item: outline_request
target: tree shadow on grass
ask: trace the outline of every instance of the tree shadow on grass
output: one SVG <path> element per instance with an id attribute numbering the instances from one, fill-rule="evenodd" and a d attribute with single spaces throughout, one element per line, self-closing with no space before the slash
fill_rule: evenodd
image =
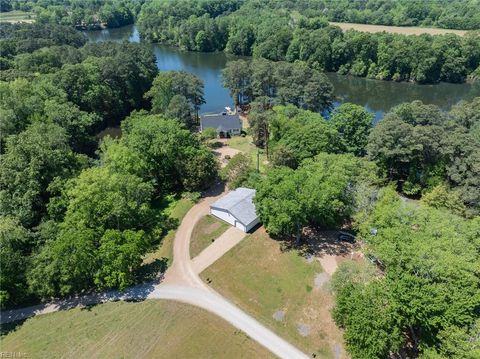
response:
<path id="1" fill-rule="evenodd" d="M 136 276 L 142 280 L 142 282 L 146 282 L 153 281 L 162 277 L 168 267 L 168 258 L 164 257 L 160 259 L 156 259 L 149 263 L 142 265 L 139 269 Z"/>
<path id="2" fill-rule="evenodd" d="M 294 238 L 282 239 L 282 245 L 281 247 L 283 251 L 295 250 L 299 252 L 303 257 L 307 258 L 311 256 L 316 256 L 321 257 L 325 255 L 346 256 L 358 248 L 358 245 L 338 240 L 339 230 L 325 230 L 317 228 L 309 227 L 304 229 L 300 242 Z"/>
<path id="3" fill-rule="evenodd" d="M 3 336 L 4 336 L 16 331 L 18 329 L 17 328 L 21 327 L 26 320 L 27 319 L 22 319 L 24 320 L 20 320 L 13 322 L 1 324 L 0 329 L 0 335 Z"/>

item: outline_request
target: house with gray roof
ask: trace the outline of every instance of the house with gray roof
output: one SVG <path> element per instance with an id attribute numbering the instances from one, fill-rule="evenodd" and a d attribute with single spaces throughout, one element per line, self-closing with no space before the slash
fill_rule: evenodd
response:
<path id="1" fill-rule="evenodd" d="M 238 188 L 235 190 L 230 192 L 212 204 L 210 206 L 210 213 L 224 221 L 240 229 L 245 232 L 249 231 L 259 223 L 259 218 L 257 214 L 253 199 L 256 193 L 255 189 L 243 188 Z"/>
<path id="2" fill-rule="evenodd" d="M 216 130 L 218 136 L 222 138 L 231 136 L 236 135 L 240 135 L 242 128 L 241 120 L 238 114 L 232 114 L 222 113 L 220 114 L 205 114 L 200 116 L 200 130 L 201 132 L 208 128 L 212 128 Z"/>

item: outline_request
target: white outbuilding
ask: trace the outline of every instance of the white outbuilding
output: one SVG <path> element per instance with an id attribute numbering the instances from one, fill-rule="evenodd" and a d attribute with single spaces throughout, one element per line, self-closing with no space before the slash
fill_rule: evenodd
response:
<path id="1" fill-rule="evenodd" d="M 253 198 L 257 192 L 253 189 L 245 188 L 238 188 L 235 190 L 230 192 L 218 200 L 210 206 L 210 210 L 211 214 L 236 227 L 245 232 L 249 231 L 259 223 L 259 217 L 257 216 L 255 206 L 253 202 Z"/>

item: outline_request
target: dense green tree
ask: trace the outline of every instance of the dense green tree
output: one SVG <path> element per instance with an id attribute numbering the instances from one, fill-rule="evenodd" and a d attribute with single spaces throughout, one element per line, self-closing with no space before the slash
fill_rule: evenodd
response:
<path id="1" fill-rule="evenodd" d="M 142 262 L 142 257 L 148 247 L 144 232 L 128 230 L 122 232 L 117 230 L 107 230 L 100 239 L 100 245 L 98 251 L 98 259 L 100 262 L 100 269 L 95 275 L 95 284 L 100 288 L 110 288 L 114 287 L 122 290 L 130 285 L 134 284 L 135 276 L 135 272 L 140 266 Z"/>
<path id="2" fill-rule="evenodd" d="M 479 142 L 475 140 L 476 119 L 476 99 L 470 103 L 463 103 L 457 106 L 449 113 L 442 112 L 437 106 L 425 105 L 418 101 L 397 106 L 372 130 L 367 148 L 370 156 L 389 174 L 390 178 L 397 180 L 406 194 L 413 195 L 418 195 L 426 188 L 432 188 L 447 180 L 451 187 L 458 190 L 463 201 L 474 214 L 478 209 L 479 197 L 478 184 L 478 165 L 480 151 Z"/>
<path id="3" fill-rule="evenodd" d="M 230 90 L 230 94 L 234 100 L 235 105 L 243 104 L 247 102 L 251 99 L 252 95 L 251 78 L 251 71 L 250 66 L 248 62 L 244 60 L 238 60 L 236 61 L 229 61 L 226 66 L 222 73 L 223 81 L 224 86 Z"/>
<path id="4" fill-rule="evenodd" d="M 172 98 L 165 112 L 165 117 L 178 120 L 185 125 L 186 128 L 192 128 L 194 124 L 193 117 L 191 111 L 191 107 L 186 97 L 182 95 L 176 95 L 172 97 Z"/>
<path id="5" fill-rule="evenodd" d="M 0 283 L 0 307 L 4 308 L 7 305 L 21 303 L 26 296 L 27 288 L 24 269 L 29 261 L 26 255 L 26 249 L 28 249 L 28 243 L 30 240 L 30 233 L 15 219 L 11 217 L 0 217 L 0 260 L 1 264 Z"/>
<path id="6" fill-rule="evenodd" d="M 325 75 L 309 67 L 304 63 L 301 62 L 292 64 L 284 62 L 275 63 L 275 70 L 271 71 L 272 64 L 266 60 L 254 59 L 250 65 L 244 60 L 230 61 L 223 73 L 224 85 L 229 89 L 232 96 L 235 100 L 236 104 L 242 104 L 253 101 L 258 97 L 276 97 L 280 103 L 285 104 L 289 103 L 301 108 L 314 111 L 321 111 L 329 109 L 331 105 L 333 86 Z"/>
<path id="7" fill-rule="evenodd" d="M 95 240 L 94 230 L 85 228 L 80 225 L 77 227 L 68 227 L 63 229 L 58 237 L 53 242 L 48 242 L 41 248 L 40 252 L 33 256 L 31 269 L 28 273 L 28 278 L 29 286 L 34 293 L 44 298 L 49 298 L 58 295 L 63 295 L 81 292 L 83 289 L 90 288 L 92 284 L 92 277 L 97 267 L 94 244 Z"/>
<path id="8" fill-rule="evenodd" d="M 54 25 L 47 25 L 36 22 L 31 24 L 23 23 L 18 23 L 14 24 L 8 23 L 2 23 L 2 27 L 0 31 L 0 49 L 2 49 L 2 57 L 10 57 L 19 54 L 33 51 L 45 47 L 60 45 L 68 45 L 79 48 L 87 42 L 85 36 L 72 28 L 66 26 Z"/>
<path id="9" fill-rule="evenodd" d="M 82 171 L 78 177 L 71 180 L 64 192 L 67 201 L 67 205 L 64 222 L 73 225 L 79 223 L 100 233 L 104 230 L 109 229 L 125 230 L 131 228 L 143 227 L 150 223 L 153 215 L 149 203 L 153 190 L 152 185 L 144 182 L 140 178 L 130 174 L 113 172 L 107 167 L 95 167 Z"/>
<path id="10" fill-rule="evenodd" d="M 441 348 L 447 341 L 441 332 L 468 327 L 474 323 L 476 314 L 480 305 L 478 269 L 476 265 L 479 253 L 471 239 L 470 228 L 475 222 L 466 221 L 448 212 L 407 203 L 401 200 L 393 189 L 387 189 L 381 195 L 368 219 L 359 224 L 360 237 L 367 241 L 367 251 L 376 257 L 383 274 L 364 283 L 352 280 L 336 281 L 336 304 L 334 310 L 335 321 L 345 328 L 345 336 L 349 352 L 356 358 L 383 358 L 388 352 L 397 353 L 402 349 L 414 355 L 437 347 Z M 368 333 L 368 341 L 359 339 L 363 337 Z M 383 313 L 372 317 L 367 313 Z"/>
<path id="11" fill-rule="evenodd" d="M 362 106 L 346 103 L 334 109 L 330 120 L 339 133 L 341 139 L 343 151 L 355 154 L 357 156 L 364 156 L 366 153 L 366 149 L 369 134 L 373 126 L 373 114 L 365 110 Z"/>
<path id="12" fill-rule="evenodd" d="M 169 191 L 183 188 L 191 191 L 203 188 L 217 175 L 214 155 L 203 146 L 194 135 L 175 120 L 167 120 L 158 115 L 146 115 L 138 113 L 132 116 L 122 123 L 122 130 L 123 136 L 121 141 L 129 150 L 128 156 L 134 156 L 142 160 L 134 168 L 140 172 L 134 172 L 146 181 L 153 180 L 158 191 Z M 130 161 L 121 161 L 131 167 Z M 119 158 L 119 156 L 111 155 L 110 159 Z"/>
<path id="13" fill-rule="evenodd" d="M 459 28 L 459 22 L 464 24 L 463 28 L 478 29 L 473 23 L 480 23 L 479 14 L 471 0 L 456 0 L 462 5 L 454 6 L 442 0 L 436 0 L 427 4 L 416 1 L 401 0 L 391 4 L 375 0 L 349 3 L 345 0 L 336 2 L 315 0 L 298 2 L 286 1 L 260 1 L 255 0 L 237 1 L 225 11 L 212 14 L 196 8 L 199 0 L 169 2 L 153 1 L 144 5 L 138 22 L 141 35 L 147 39 L 198 51 L 224 51 L 237 55 L 244 55 L 276 61 L 305 62 L 311 68 L 320 71 L 336 71 L 340 73 L 386 80 L 413 81 L 421 83 L 452 82 L 464 82 L 467 77 L 476 78 L 475 72 L 480 62 L 479 33 L 473 32 L 464 37 L 453 34 L 439 35 L 408 35 L 385 33 L 370 33 L 351 30 L 343 32 L 339 27 L 329 26 L 327 19 L 337 21 L 412 25 L 420 24 Z M 444 16 L 445 6 L 449 13 L 455 13 L 455 17 Z M 472 11 L 476 17 L 472 18 Z"/>
<path id="14" fill-rule="evenodd" d="M 333 227 L 341 224 L 352 216 L 357 209 L 359 197 L 357 197 L 358 188 L 364 184 L 369 184 L 373 185 L 377 184 L 378 180 L 376 176 L 376 168 L 374 164 L 366 160 L 357 158 L 351 155 L 341 155 L 321 153 L 312 159 L 305 160 L 297 171 L 302 181 L 302 185 L 301 189 L 304 194 L 304 200 L 307 211 L 307 216 L 309 223 L 325 227 Z M 361 195 L 368 195 L 368 193 L 364 193 Z"/>
<path id="15" fill-rule="evenodd" d="M 437 107 L 432 105 L 424 105 L 419 101 L 415 101 L 409 104 L 403 104 L 396 107 L 371 131 L 368 147 L 370 157 L 376 160 L 389 174 L 394 179 L 406 180 L 404 191 L 410 194 L 417 194 L 424 186 L 438 184 L 445 172 L 445 146 L 449 125 L 446 114 Z"/>
<path id="16" fill-rule="evenodd" d="M 84 51 L 91 56 L 81 63 L 64 65 L 61 70 L 53 74 L 53 81 L 66 92 L 69 100 L 79 106 L 81 110 L 98 114 L 111 123 L 117 123 L 122 118 L 129 114 L 133 109 L 137 109 L 145 105 L 143 95 L 150 87 L 157 71 L 152 52 L 139 44 L 107 44 L 87 46 Z"/>
<path id="17" fill-rule="evenodd" d="M 322 119 L 323 120 L 312 120 L 301 126 L 292 128 L 286 131 L 285 133 L 275 146 L 273 151 L 275 152 L 277 145 L 286 150 L 293 156 L 294 162 L 294 169 L 305 159 L 313 157 L 322 152 L 338 152 L 339 146 L 339 142 L 338 133 L 327 121 Z"/>
<path id="18" fill-rule="evenodd" d="M 307 222 L 307 217 L 301 191 L 301 180 L 292 169 L 285 168 L 277 168 L 268 172 L 266 176 L 259 182 L 254 200 L 257 212 L 263 224 L 268 232 L 273 236 L 290 236 L 295 234 L 299 237 L 303 227 Z"/>
<path id="19" fill-rule="evenodd" d="M 169 71 L 159 73 L 153 82 L 151 89 L 147 92 L 145 96 L 151 99 L 152 105 L 152 113 L 157 114 L 164 114 L 168 112 L 175 114 L 185 116 L 187 111 L 194 113 L 198 118 L 198 112 L 201 105 L 205 103 L 203 91 L 203 81 L 196 76 L 182 71 Z M 179 108 L 185 104 L 189 105 L 185 109 Z M 186 118 L 178 118 L 185 123 Z"/>
<path id="20" fill-rule="evenodd" d="M 375 174 L 375 166 L 366 160 L 360 160 L 352 155 L 341 155 L 321 153 L 315 157 L 304 161 L 299 168 L 293 171 L 283 167 L 277 168 L 267 172 L 266 178 L 261 180 L 257 187 L 257 193 L 255 201 L 259 215 L 268 232 L 275 236 L 285 236 L 300 235 L 303 228 L 306 224 L 320 226 L 329 228 L 340 224 L 352 216 L 359 204 L 358 188 L 365 184 L 377 185 L 378 180 Z M 370 195 L 371 193 L 367 191 L 361 195 Z"/>
<path id="21" fill-rule="evenodd" d="M 79 169 L 86 164 L 85 159 L 74 154 L 68 145 L 68 139 L 64 129 L 55 124 L 43 123 L 34 123 L 27 130 L 17 135 L 9 136 L 6 141 L 5 152 L 0 158 L 0 206 L 2 214 L 17 217 L 24 226 L 29 227 L 36 225 L 45 213 L 48 200 L 50 196 L 48 187 L 54 178 L 69 178 L 75 175 Z"/>
<path id="22" fill-rule="evenodd" d="M 422 202 L 431 207 L 438 208 L 445 208 L 451 211 L 456 214 L 461 215 L 465 215 L 466 208 L 461 198 L 457 192 L 452 191 L 444 185 L 438 185 L 428 192 L 422 197 Z"/>
<path id="23" fill-rule="evenodd" d="M 0 138 L 2 142 L 9 135 L 18 133 L 24 130 L 32 120 L 33 114 L 45 115 L 45 101 L 49 100 L 64 103 L 66 100 L 66 94 L 57 88 L 49 81 L 34 81 L 33 84 L 26 79 L 17 79 L 10 82 L 0 82 L 0 112 L 2 119 L 0 123 Z"/>

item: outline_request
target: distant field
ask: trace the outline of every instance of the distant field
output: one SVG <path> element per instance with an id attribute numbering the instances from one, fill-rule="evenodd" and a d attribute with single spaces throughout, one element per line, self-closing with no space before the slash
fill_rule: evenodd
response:
<path id="1" fill-rule="evenodd" d="M 222 319 L 203 310 L 195 307 L 170 301 L 149 300 L 139 303 L 118 302 L 103 304 L 84 309 L 76 309 L 44 315 L 29 319 L 1 339 L 1 352 L 27 353 L 26 358 L 143 358 L 164 359 L 179 358 L 185 359 L 210 358 L 273 358 L 272 354 Z"/>
<path id="2" fill-rule="evenodd" d="M 32 13 L 20 11 L 12 11 L 8 12 L 4 12 L 0 13 L 0 22 L 33 22 L 34 20 L 34 16 L 36 16 Z"/>
<path id="3" fill-rule="evenodd" d="M 308 355 L 320 359 L 332 358 L 339 359 L 347 358 L 343 345 L 342 331 L 335 326 L 330 314 L 334 299 L 325 288 L 316 288 L 315 279 L 322 271 L 320 263 L 315 260 L 309 262 L 295 251 L 282 251 L 279 241 L 271 240 L 262 227 L 246 238 L 201 274 L 201 278 L 211 280 L 210 285 L 216 290 L 276 333 L 302 350 Z"/>
<path id="4" fill-rule="evenodd" d="M 449 33 L 453 33 L 462 36 L 468 31 L 460 30 L 456 30 L 433 28 L 411 27 L 388 26 L 380 25 L 359 24 L 353 23 L 344 23 L 330 22 L 331 25 L 339 26 L 343 30 L 353 29 L 360 31 L 373 33 L 386 31 L 385 32 L 402 34 L 407 35 L 418 35 L 426 33 L 432 35 L 437 35 Z"/>

